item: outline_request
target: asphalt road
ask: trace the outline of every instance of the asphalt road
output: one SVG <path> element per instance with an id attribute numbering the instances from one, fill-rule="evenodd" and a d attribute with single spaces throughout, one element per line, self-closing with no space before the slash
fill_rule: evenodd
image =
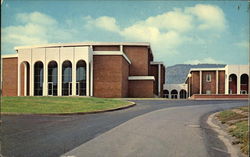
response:
<path id="1" fill-rule="evenodd" d="M 195 125 L 201 125 L 200 133 L 204 147 L 200 150 L 207 153 L 208 156 L 221 154 L 224 156 L 228 155 L 224 152 L 220 151 L 225 149 L 223 145 L 216 137 L 211 129 L 202 129 L 207 127 L 204 121 L 209 113 L 237 106 L 247 105 L 247 101 L 180 101 L 176 100 L 172 101 L 154 100 L 146 100 L 144 101 L 134 101 L 138 104 L 136 106 L 128 109 L 112 112 L 86 115 L 64 116 L 2 116 L 3 123 L 1 125 L 1 152 L 4 156 L 11 157 L 54 157 L 59 156 L 77 147 L 97 139 L 97 138 L 101 137 L 117 128 L 117 126 L 123 123 L 126 124 L 130 122 L 129 120 L 135 118 L 135 117 L 140 118 L 145 115 L 144 119 L 149 120 L 150 118 L 147 113 L 158 110 L 163 109 L 173 107 L 180 108 L 181 113 L 177 114 L 161 114 L 157 117 L 153 117 L 154 122 L 155 121 L 167 118 L 169 126 L 165 128 L 167 134 L 169 129 L 177 133 L 174 123 L 174 118 L 171 122 L 171 116 L 176 116 L 183 117 L 184 120 L 189 120 L 188 115 L 194 115 L 192 118 Z M 187 106 L 195 107 L 199 108 L 193 110 L 193 113 L 185 112 Z M 152 123 L 147 123 L 149 128 Z M 95 148 L 91 149 L 95 152 Z M 163 111 L 170 113 L 169 111 Z M 145 128 L 146 126 L 141 126 Z"/>

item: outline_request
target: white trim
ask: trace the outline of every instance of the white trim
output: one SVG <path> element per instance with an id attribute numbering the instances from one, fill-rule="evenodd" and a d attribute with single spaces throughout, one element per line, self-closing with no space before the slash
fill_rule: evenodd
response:
<path id="1" fill-rule="evenodd" d="M 18 54 L 5 54 L 7 55 L 2 55 L 1 58 L 14 58 L 18 57 Z"/>
<path id="2" fill-rule="evenodd" d="M 93 55 L 122 55 L 129 64 L 131 64 L 131 62 L 127 56 L 121 51 L 93 51 Z"/>
<path id="3" fill-rule="evenodd" d="M 151 60 L 150 65 L 155 65 L 164 64 L 164 63 L 159 61 L 159 62 L 152 61 Z"/>
<path id="4" fill-rule="evenodd" d="M 155 77 L 153 76 L 130 76 L 129 75 L 128 80 L 155 80 Z"/>
<path id="5" fill-rule="evenodd" d="M 226 71 L 226 68 L 191 68 L 188 73 L 186 78 L 184 82 L 186 82 L 188 78 L 188 74 L 191 74 L 192 71 L 216 71 L 216 70 L 220 71 L 218 70 L 222 71 Z"/>
<path id="6" fill-rule="evenodd" d="M 200 85 L 199 89 L 199 93 L 202 94 L 202 82 L 203 84 L 202 79 L 202 71 L 200 69 L 199 74 L 200 79 L 200 83 L 199 87 Z"/>
<path id="7" fill-rule="evenodd" d="M 79 42 L 77 43 L 56 43 L 48 44 L 38 45 L 28 46 L 24 46 L 14 47 L 15 50 L 21 49 L 34 48 L 57 47 L 79 46 L 92 46 L 92 45 L 96 46 L 100 45 L 101 46 L 105 45 L 106 46 L 120 45 L 137 46 L 149 46 L 150 48 L 150 43 L 148 42 Z"/>
<path id="8" fill-rule="evenodd" d="M 219 90 L 219 73 L 217 69 L 216 71 L 216 94 L 218 94 Z"/>
<path id="9" fill-rule="evenodd" d="M 158 95 L 160 98 L 161 90 L 161 64 L 158 64 Z"/>
<path id="10" fill-rule="evenodd" d="M 193 71 L 212 71 L 221 70 L 225 70 L 225 68 L 192 68 L 191 67 L 190 72 Z"/>

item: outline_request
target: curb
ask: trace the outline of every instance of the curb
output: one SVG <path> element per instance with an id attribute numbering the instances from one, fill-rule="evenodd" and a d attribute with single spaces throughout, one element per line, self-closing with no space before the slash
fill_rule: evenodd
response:
<path id="1" fill-rule="evenodd" d="M 231 143 L 228 137 L 229 136 L 227 132 L 226 132 L 218 125 L 213 122 L 215 115 L 219 113 L 220 112 L 215 112 L 217 113 L 214 113 L 210 115 L 209 116 L 207 120 L 207 123 L 211 128 L 213 130 L 218 134 L 218 138 L 224 143 L 231 157 L 237 157 L 239 156 L 239 152 L 238 149 L 235 148 Z"/>
<path id="2" fill-rule="evenodd" d="M 93 114 L 99 113 L 110 112 L 120 110 L 126 109 L 132 107 L 136 105 L 136 103 L 135 102 L 127 101 L 131 103 L 129 105 L 116 108 L 104 110 L 97 111 L 87 112 L 83 112 L 67 113 L 51 113 L 39 114 L 41 113 L 37 114 L 28 114 L 30 113 L 25 114 L 24 112 L 24 114 L 20 113 L 1 113 L 1 115 L 24 115 L 37 116 L 35 115 L 44 116 L 60 115 L 78 115 Z"/>

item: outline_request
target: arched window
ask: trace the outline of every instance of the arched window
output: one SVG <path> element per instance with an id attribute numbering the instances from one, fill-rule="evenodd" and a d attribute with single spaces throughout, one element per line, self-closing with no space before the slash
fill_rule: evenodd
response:
<path id="1" fill-rule="evenodd" d="M 180 99 L 186 99 L 187 98 L 187 94 L 186 90 L 182 89 L 180 92 Z"/>
<path id="2" fill-rule="evenodd" d="M 43 63 L 40 61 L 39 61 L 35 63 L 34 68 L 34 96 L 42 96 L 43 94 L 43 74 L 44 76 L 43 71 L 44 71 L 43 68 Z"/>
<path id="3" fill-rule="evenodd" d="M 169 91 L 167 90 L 163 90 L 163 97 L 165 98 L 169 98 Z"/>
<path id="4" fill-rule="evenodd" d="M 55 96 L 57 95 L 58 81 L 58 67 L 57 62 L 53 61 L 51 61 L 50 63 L 49 61 L 48 68 L 48 95 L 50 96 L 54 95 L 52 96 Z"/>
<path id="5" fill-rule="evenodd" d="M 248 94 L 249 86 L 249 76 L 246 74 L 242 74 L 240 80 L 241 80 L 240 85 L 240 90 L 241 94 Z"/>
<path id="6" fill-rule="evenodd" d="M 178 94 L 177 89 L 176 91 L 175 89 L 171 91 L 171 99 L 177 99 L 178 98 Z"/>
<path id="7" fill-rule="evenodd" d="M 235 74 L 231 74 L 230 76 L 229 74 L 229 94 L 237 94 L 237 76 Z"/>
<path id="8" fill-rule="evenodd" d="M 72 63 L 69 61 L 64 61 L 62 65 L 62 95 L 65 96 L 72 95 Z"/>
<path id="9" fill-rule="evenodd" d="M 85 96 L 86 94 L 86 62 L 82 60 L 81 60 L 77 62 L 76 69 L 77 67 L 76 72 L 76 95 Z"/>

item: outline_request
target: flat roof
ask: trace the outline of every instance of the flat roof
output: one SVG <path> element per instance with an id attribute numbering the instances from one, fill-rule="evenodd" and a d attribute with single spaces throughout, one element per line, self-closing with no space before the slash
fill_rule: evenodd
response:
<path id="1" fill-rule="evenodd" d="M 96 46 L 98 45 L 103 46 L 108 45 L 106 46 L 111 45 L 117 45 L 134 46 L 149 46 L 150 48 L 150 43 L 148 42 L 80 42 L 76 43 L 61 43 L 45 44 L 29 46 L 22 46 L 14 47 L 15 50 L 21 49 L 34 48 L 38 48 L 55 47 L 62 47 L 85 46 Z"/>
<path id="2" fill-rule="evenodd" d="M 1 58 L 14 58 L 18 57 L 18 54 L 4 54 L 6 55 L 1 55 Z"/>

